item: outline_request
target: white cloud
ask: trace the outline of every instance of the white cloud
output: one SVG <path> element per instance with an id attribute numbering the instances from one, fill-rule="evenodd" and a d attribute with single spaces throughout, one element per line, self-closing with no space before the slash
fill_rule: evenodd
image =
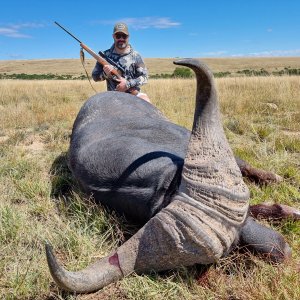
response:
<path id="1" fill-rule="evenodd" d="M 201 53 L 201 56 L 222 56 L 227 53 L 229 52 L 222 50 L 218 50 L 220 51 L 209 52 Z"/>
<path id="2" fill-rule="evenodd" d="M 9 24 L 3 27 L 0 27 L 0 36 L 4 36 L 14 38 L 31 38 L 31 36 L 27 34 L 22 33 L 22 29 L 25 28 L 39 28 L 44 26 L 43 24 L 35 23 L 21 23 L 19 24 Z"/>
<path id="3" fill-rule="evenodd" d="M 237 54 L 233 54 L 229 56 L 231 57 L 243 57 L 247 56 L 247 55 L 239 53 Z"/>
<path id="4" fill-rule="evenodd" d="M 130 26 L 135 29 L 142 29 L 153 28 L 162 29 L 174 27 L 181 25 L 179 22 L 175 22 L 170 19 L 171 18 L 165 17 L 146 17 L 142 18 L 130 18 L 124 19 L 122 20 Z"/>
<path id="5" fill-rule="evenodd" d="M 25 34 L 20 33 L 18 30 L 11 28 L 0 27 L 0 37 L 1 35 L 3 36 L 15 38 L 30 38 L 30 36 Z"/>
<path id="6" fill-rule="evenodd" d="M 263 57 L 268 56 L 288 56 L 299 55 L 300 53 L 300 49 L 294 49 L 290 50 L 274 50 L 258 52 L 249 53 L 248 56 L 259 56 Z"/>
<path id="7" fill-rule="evenodd" d="M 230 53 L 227 51 L 223 51 L 223 50 L 211 52 L 199 53 L 200 56 L 215 57 L 225 57 L 223 56 L 230 57 L 270 57 L 291 56 L 299 56 L 300 54 L 300 49 L 294 49 L 290 50 L 274 50 L 258 52 L 244 53 Z"/>
<path id="8" fill-rule="evenodd" d="M 163 29 L 175 27 L 177 27 L 181 25 L 181 23 L 174 21 L 173 21 L 168 17 L 144 17 L 140 18 L 126 18 L 118 20 L 107 20 L 97 22 L 95 23 L 110 24 L 114 24 L 117 22 L 123 22 L 127 24 L 130 27 L 137 30 L 150 28 Z"/>
<path id="9" fill-rule="evenodd" d="M 18 59 L 22 59 L 23 57 L 23 55 L 21 54 L 16 54 L 10 53 L 12 54 L 8 54 L 8 57 L 11 59 L 15 59 L 13 60 Z"/>

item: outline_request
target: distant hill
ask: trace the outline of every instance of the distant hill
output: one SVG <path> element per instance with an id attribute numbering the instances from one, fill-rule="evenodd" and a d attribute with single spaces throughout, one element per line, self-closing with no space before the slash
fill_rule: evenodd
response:
<path id="1" fill-rule="evenodd" d="M 18 74 L 22 73 L 29 74 L 67 74 L 75 76 L 79 76 L 84 74 L 84 70 L 82 66 L 79 58 L 77 59 L 56 59 L 34 60 L 0 60 L 0 74 L 6 73 L 7 74 Z M 214 73 L 219 72 L 235 72 L 247 69 L 258 70 L 263 69 L 271 72 L 287 68 L 293 68 L 300 69 L 300 57 L 269 57 L 263 58 L 198 58 L 207 63 Z M 149 75 L 164 74 L 172 74 L 176 67 L 172 62 L 179 58 L 145 58 L 145 62 L 149 71 Z M 95 64 L 95 60 L 91 58 L 87 58 L 85 63 L 88 71 L 90 74 Z"/>

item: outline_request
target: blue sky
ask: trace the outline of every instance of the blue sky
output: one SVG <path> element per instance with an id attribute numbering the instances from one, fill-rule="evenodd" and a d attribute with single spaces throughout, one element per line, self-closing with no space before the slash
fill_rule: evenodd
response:
<path id="1" fill-rule="evenodd" d="M 1 1 L 0 22 L 0 60 L 29 59 L 79 58 L 79 45 L 52 22 L 57 21 L 68 29 L 83 42 L 95 51 L 104 50 L 110 47 L 112 43 L 112 27 L 115 22 L 122 20 L 128 23 L 130 31 L 130 41 L 134 48 L 147 58 L 158 57 L 214 57 L 267 56 L 300 56 L 300 0 L 254 0 L 210 1 L 206 0 L 190 1 L 149 0 L 97 1 L 31 0 L 23 1 L 8 0 Z"/>

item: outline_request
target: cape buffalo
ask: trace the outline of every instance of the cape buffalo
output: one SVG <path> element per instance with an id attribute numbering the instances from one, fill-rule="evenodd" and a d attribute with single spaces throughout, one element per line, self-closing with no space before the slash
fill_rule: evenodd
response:
<path id="1" fill-rule="evenodd" d="M 100 259 L 82 271 L 70 272 L 64 269 L 57 261 L 51 249 L 50 245 L 46 245 L 48 264 L 53 278 L 60 287 L 67 290 L 79 292 L 89 292 L 97 290 L 133 272 L 141 273 L 153 270 L 158 271 L 197 264 L 210 264 L 227 255 L 237 243 L 250 246 L 260 253 L 267 253 L 274 259 L 280 260 L 290 255 L 291 250 L 280 234 L 256 222 L 248 215 L 249 207 L 249 191 L 243 180 L 240 169 L 225 136 L 220 118 L 217 93 L 212 73 L 204 63 L 193 59 L 176 60 L 175 64 L 190 67 L 196 73 L 197 85 L 194 120 L 192 132 L 167 120 L 158 109 L 149 103 L 127 93 L 111 92 L 104 92 L 91 97 L 82 107 L 73 126 L 69 156 L 69 162 L 72 173 L 84 190 L 93 195 L 94 199 L 124 215 L 143 224 L 139 231 L 107 257 Z"/>

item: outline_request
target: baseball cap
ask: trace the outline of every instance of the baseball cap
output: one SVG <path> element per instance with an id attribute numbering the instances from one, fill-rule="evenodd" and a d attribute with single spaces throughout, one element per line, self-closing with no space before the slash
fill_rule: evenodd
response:
<path id="1" fill-rule="evenodd" d="M 116 23 L 113 30 L 113 34 L 118 33 L 116 32 L 121 32 L 127 35 L 129 35 L 128 28 L 128 27 L 125 23 L 119 22 L 120 23 Z"/>

